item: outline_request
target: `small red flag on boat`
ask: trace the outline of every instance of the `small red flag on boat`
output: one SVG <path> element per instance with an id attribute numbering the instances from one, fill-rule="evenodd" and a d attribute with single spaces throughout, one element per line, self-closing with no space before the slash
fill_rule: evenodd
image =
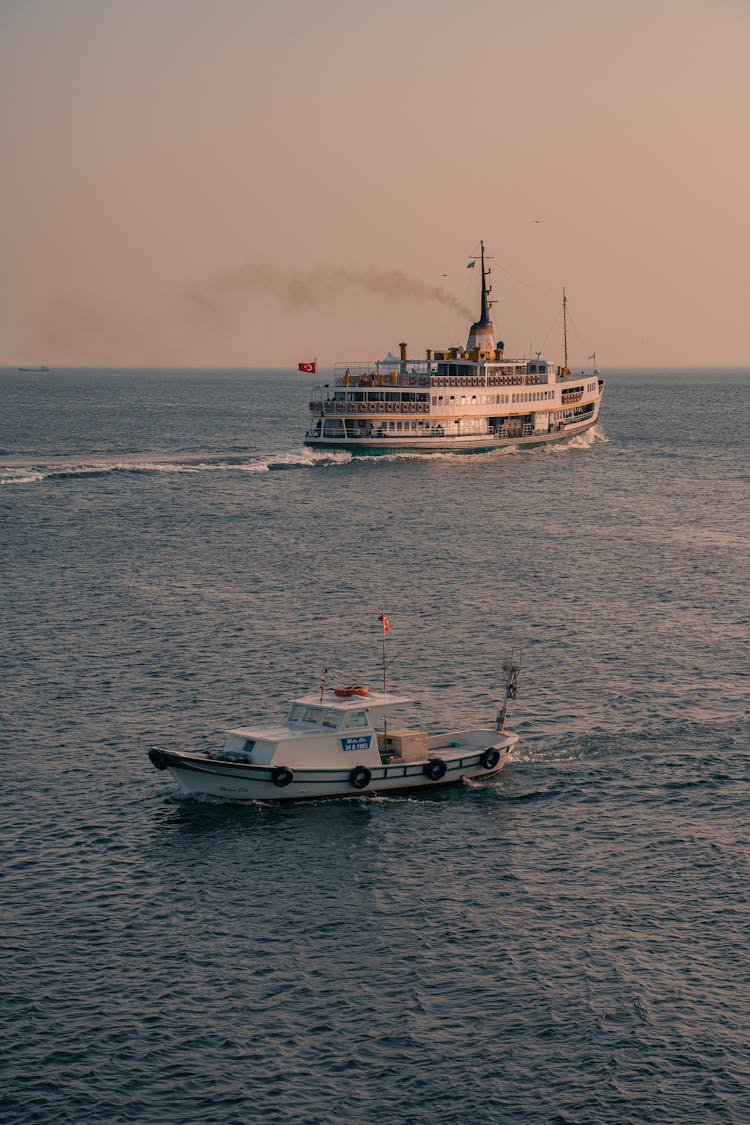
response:
<path id="1" fill-rule="evenodd" d="M 390 633 L 390 628 L 389 623 L 387 618 L 384 614 L 380 614 L 378 619 L 383 625 L 383 633 Z"/>
<path id="2" fill-rule="evenodd" d="M 312 362 L 300 362 L 298 365 L 298 370 L 303 373 L 316 374 L 316 362 L 314 361 Z"/>

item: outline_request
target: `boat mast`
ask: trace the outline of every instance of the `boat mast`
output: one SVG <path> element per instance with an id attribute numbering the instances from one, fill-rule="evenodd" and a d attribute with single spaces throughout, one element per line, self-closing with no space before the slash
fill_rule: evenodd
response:
<path id="1" fill-rule="evenodd" d="M 563 286 L 563 315 L 564 337 L 564 372 L 569 375 L 568 358 L 567 331 L 567 300 L 565 290 Z"/>
<path id="2" fill-rule="evenodd" d="M 480 322 L 485 323 L 489 320 L 489 309 L 488 298 L 492 288 L 487 286 L 486 277 L 483 239 L 480 243 L 481 261 L 482 283 L 481 306 L 481 311 Z"/>
<path id="3" fill-rule="evenodd" d="M 382 665 L 383 687 L 383 695 L 386 696 L 386 670 L 387 666 L 386 659 L 386 636 L 390 628 L 384 607 L 379 619 L 382 624 Z M 383 749 L 385 753 L 388 744 L 387 725 L 387 714 L 383 715 Z"/>

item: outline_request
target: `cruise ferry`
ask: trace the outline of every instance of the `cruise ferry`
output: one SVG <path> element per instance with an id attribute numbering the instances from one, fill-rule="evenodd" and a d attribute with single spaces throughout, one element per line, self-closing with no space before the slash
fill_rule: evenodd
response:
<path id="1" fill-rule="evenodd" d="M 566 439 L 592 428 L 598 421 L 604 386 L 594 363 L 593 373 L 570 372 L 567 351 L 567 302 L 563 291 L 564 363 L 558 366 L 539 357 L 514 359 L 505 357 L 503 342 L 495 340 L 484 246 L 481 242 L 481 310 L 479 319 L 470 327 L 465 349 L 428 350 L 424 359 L 409 359 L 405 342 L 400 344 L 400 356 L 373 363 L 337 365 L 332 383 L 322 386 L 309 406 L 311 418 L 304 441 L 308 447 L 370 455 L 394 453 L 478 453 L 511 446 L 529 447 Z M 314 371 L 313 364 L 300 366 Z"/>

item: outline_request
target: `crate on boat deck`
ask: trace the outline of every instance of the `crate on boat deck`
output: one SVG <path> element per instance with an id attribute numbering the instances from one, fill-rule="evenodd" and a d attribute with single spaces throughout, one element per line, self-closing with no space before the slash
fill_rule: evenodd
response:
<path id="1" fill-rule="evenodd" d="M 428 745 L 426 732 L 420 731 L 388 731 L 387 736 L 382 733 L 378 733 L 378 742 L 381 755 L 387 758 L 397 758 L 405 762 L 422 760 L 427 757 Z"/>

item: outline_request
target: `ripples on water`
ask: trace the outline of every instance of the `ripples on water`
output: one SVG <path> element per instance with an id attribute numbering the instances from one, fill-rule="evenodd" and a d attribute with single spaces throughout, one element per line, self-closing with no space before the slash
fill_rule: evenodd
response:
<path id="1" fill-rule="evenodd" d="M 416 460 L 312 458 L 298 444 L 308 389 L 283 374 L 69 374 L 2 378 L 7 421 L 0 434 L 4 654 L 3 759 L 3 1119 L 15 1122 L 655 1122 L 750 1121 L 746 1043 L 748 832 L 746 504 L 746 379 L 725 373 L 654 377 L 624 372 L 610 380 L 602 428 L 593 439 L 536 453 Z M 514 760 L 498 779 L 416 797 L 367 798 L 273 807 L 182 800 L 144 756 L 152 741 L 207 748 L 225 722 L 276 715 L 289 693 L 311 686 L 327 662 L 334 678 L 374 680 L 382 605 L 393 625 L 393 683 L 418 692 L 427 726 L 492 718 L 501 660 L 511 644 L 523 650 L 524 669 L 512 724 L 522 735 Z"/>

